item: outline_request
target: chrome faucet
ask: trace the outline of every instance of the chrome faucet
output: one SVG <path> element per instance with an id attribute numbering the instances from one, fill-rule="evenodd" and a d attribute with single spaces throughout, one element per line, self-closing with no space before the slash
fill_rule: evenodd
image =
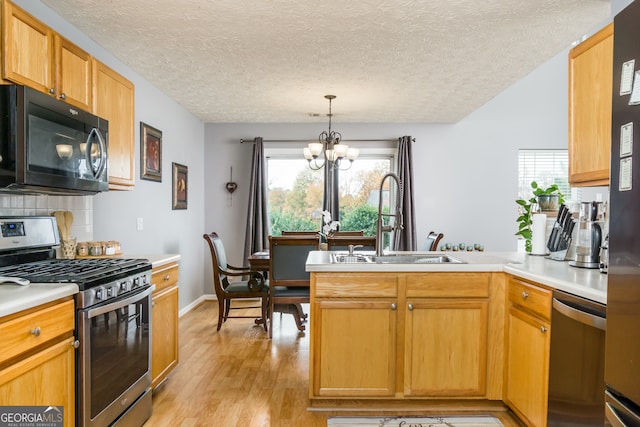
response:
<path id="1" fill-rule="evenodd" d="M 387 173 L 382 179 L 379 191 L 379 199 L 376 234 L 376 256 L 380 256 L 383 255 L 383 233 L 386 232 L 398 231 L 403 229 L 402 205 L 403 195 L 403 186 L 398 176 L 393 173 Z M 387 178 L 392 178 L 395 180 L 397 189 L 396 195 L 395 214 L 385 214 L 382 212 L 383 194 L 383 189 L 384 183 Z M 394 217 L 394 225 L 384 225 L 383 221 L 384 217 Z M 398 233 L 394 233 L 394 241 L 391 249 L 396 249 L 399 237 Z"/>

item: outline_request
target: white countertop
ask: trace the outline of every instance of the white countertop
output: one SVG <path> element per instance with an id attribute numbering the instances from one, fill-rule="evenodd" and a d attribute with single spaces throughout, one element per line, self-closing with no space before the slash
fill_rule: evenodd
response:
<path id="1" fill-rule="evenodd" d="M 600 273 L 598 269 L 586 269 L 571 267 L 568 262 L 562 262 L 516 252 L 429 252 L 433 254 L 447 255 L 467 262 L 463 264 L 455 263 L 427 264 L 392 264 L 358 263 L 332 264 L 330 259 L 331 251 L 312 251 L 307 259 L 306 270 L 310 272 L 504 272 L 582 297 L 606 304 L 607 284 L 607 275 Z M 372 254 L 374 252 L 359 252 L 355 253 Z M 417 253 L 429 253 L 427 252 L 413 252 Z"/>
<path id="2" fill-rule="evenodd" d="M 605 304 L 607 301 L 607 281 L 608 275 L 600 273 L 599 269 L 588 269 L 573 267 L 567 262 L 554 261 L 543 257 L 528 255 L 521 264 L 510 263 L 504 266 L 504 272 L 526 279 L 540 283 L 559 290 Z"/>
<path id="3" fill-rule="evenodd" d="M 79 290 L 77 285 L 72 283 L 40 284 L 34 283 L 24 286 L 11 283 L 2 283 L 0 286 L 0 317 L 15 313 L 62 298 L 76 294 Z"/>
<path id="4" fill-rule="evenodd" d="M 0 317 L 38 306 L 64 297 L 77 294 L 80 290 L 76 284 L 63 283 L 45 284 L 32 283 L 26 286 L 7 283 L 0 283 Z M 118 257 L 126 258 L 147 259 L 151 262 L 153 268 L 173 262 L 178 262 L 181 258 L 179 254 L 123 254 Z"/>
<path id="5" fill-rule="evenodd" d="M 153 268 L 173 262 L 178 262 L 182 257 L 178 254 L 133 254 L 125 253 L 118 256 L 123 258 L 140 259 L 148 259 L 151 263 Z"/>

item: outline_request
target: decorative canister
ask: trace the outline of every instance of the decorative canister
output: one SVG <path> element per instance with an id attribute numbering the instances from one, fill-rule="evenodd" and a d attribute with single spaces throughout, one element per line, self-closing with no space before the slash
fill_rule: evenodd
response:
<path id="1" fill-rule="evenodd" d="M 89 255 L 94 256 L 99 256 L 103 255 L 103 251 L 102 242 L 90 242 L 89 251 Z"/>
<path id="2" fill-rule="evenodd" d="M 104 251 L 104 255 L 114 255 L 116 252 L 116 246 L 114 241 L 107 241 L 109 242 L 105 242 Z"/>
<path id="3" fill-rule="evenodd" d="M 77 255 L 80 256 L 88 256 L 89 254 L 89 243 L 87 242 L 79 242 L 77 245 Z"/>

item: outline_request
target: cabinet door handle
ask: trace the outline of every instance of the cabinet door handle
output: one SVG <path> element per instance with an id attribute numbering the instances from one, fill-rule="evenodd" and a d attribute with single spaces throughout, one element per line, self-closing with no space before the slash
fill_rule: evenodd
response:
<path id="1" fill-rule="evenodd" d="M 39 326 L 31 330 L 31 334 L 37 337 L 41 335 L 41 329 Z"/>
<path id="2" fill-rule="evenodd" d="M 166 275 L 165 277 L 164 275 L 164 280 L 167 281 L 170 279 L 170 275 Z"/>
<path id="3" fill-rule="evenodd" d="M 408 310 L 412 311 L 414 308 L 413 304 L 408 304 Z"/>
<path id="4" fill-rule="evenodd" d="M 540 329 L 542 333 L 544 333 L 548 330 L 545 326 L 541 326 L 541 327 Z"/>
<path id="5" fill-rule="evenodd" d="M 63 93 L 59 96 L 60 99 L 64 100 L 66 99 L 66 95 L 67 94 Z"/>
<path id="6" fill-rule="evenodd" d="M 79 340 L 74 340 L 71 344 L 72 347 L 76 349 L 79 348 L 80 343 Z"/>
<path id="7" fill-rule="evenodd" d="M 391 310 L 395 310 L 397 309 L 397 305 L 394 303 L 392 303 L 391 306 Z"/>
<path id="8" fill-rule="evenodd" d="M 49 91 L 49 93 L 53 95 L 54 93 L 55 95 L 55 90 L 54 88 L 50 88 Z"/>
<path id="9" fill-rule="evenodd" d="M 523 291 L 522 294 L 522 298 L 524 299 L 528 298 L 529 294 L 525 291 Z"/>

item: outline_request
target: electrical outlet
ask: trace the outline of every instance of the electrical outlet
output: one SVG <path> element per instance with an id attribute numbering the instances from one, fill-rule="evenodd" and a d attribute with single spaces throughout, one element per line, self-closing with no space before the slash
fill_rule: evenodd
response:
<path id="1" fill-rule="evenodd" d="M 142 231 L 144 226 L 144 222 L 142 217 L 138 217 L 137 219 L 136 226 L 136 230 L 138 231 Z"/>

